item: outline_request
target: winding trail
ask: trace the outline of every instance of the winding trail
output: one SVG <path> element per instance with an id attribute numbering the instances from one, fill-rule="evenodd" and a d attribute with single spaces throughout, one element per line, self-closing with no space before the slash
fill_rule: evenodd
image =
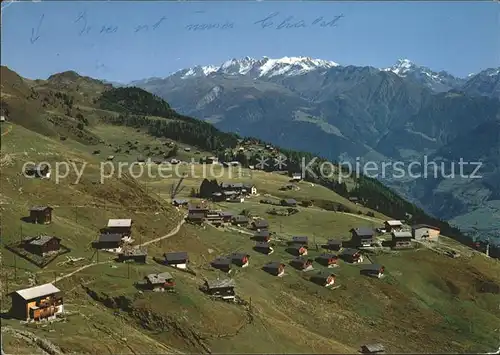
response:
<path id="1" fill-rule="evenodd" d="M 177 234 L 182 226 L 185 222 L 185 217 L 187 216 L 184 216 L 184 217 L 172 231 L 165 235 L 161 237 L 145 242 L 139 245 L 136 246 L 139 247 L 140 247 L 148 245 L 173 236 L 173 235 Z"/>
<path id="2" fill-rule="evenodd" d="M 54 283 L 62 280 L 66 278 L 70 277 L 79 272 L 92 266 L 106 264 L 106 263 L 110 263 L 113 260 L 108 260 L 108 261 L 93 263 L 85 265 L 75 270 L 74 271 L 59 277 L 56 277 Z"/>
<path id="3" fill-rule="evenodd" d="M 182 219 L 178 224 L 172 231 L 167 234 L 163 236 L 146 242 L 136 246 L 137 248 L 148 245 L 173 236 L 177 234 L 182 226 L 185 222 L 185 218 L 182 218 Z M 54 284 L 55 283 L 64 279 L 70 277 L 79 272 L 88 268 L 96 265 L 100 265 L 112 262 L 114 260 L 107 260 L 109 261 L 98 262 L 94 262 L 90 264 L 85 265 L 71 272 L 61 276 L 55 278 Z"/>

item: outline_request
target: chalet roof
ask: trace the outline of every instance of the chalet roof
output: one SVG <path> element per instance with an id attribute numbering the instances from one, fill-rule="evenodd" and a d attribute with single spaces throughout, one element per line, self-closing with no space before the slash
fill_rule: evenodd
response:
<path id="1" fill-rule="evenodd" d="M 225 190 L 227 191 L 223 191 L 222 194 L 229 196 L 233 195 L 237 195 L 238 193 L 237 191 L 231 190 Z"/>
<path id="2" fill-rule="evenodd" d="M 300 173 L 292 173 L 292 177 L 302 177 L 302 174 Z"/>
<path id="3" fill-rule="evenodd" d="M 412 230 L 420 229 L 422 228 L 426 228 L 435 230 L 440 231 L 440 228 L 425 224 L 417 224 L 412 226 Z"/>
<path id="4" fill-rule="evenodd" d="M 403 223 L 399 220 L 389 220 L 384 222 L 386 223 L 386 224 L 390 226 L 402 226 Z"/>
<path id="5" fill-rule="evenodd" d="M 123 235 L 119 233 L 103 233 L 105 234 L 101 234 L 98 241 L 101 242 L 117 242 L 122 240 L 123 239 Z"/>
<path id="6" fill-rule="evenodd" d="M 172 276 L 171 274 L 167 272 L 162 272 L 164 273 L 156 274 L 150 274 L 145 277 L 150 283 L 154 284 L 158 284 L 163 283 L 174 278 Z"/>
<path id="7" fill-rule="evenodd" d="M 362 237 L 373 237 L 373 235 L 374 233 L 372 228 L 366 227 L 358 227 L 360 228 L 355 228 L 350 230 L 355 233 L 357 236 Z"/>
<path id="8" fill-rule="evenodd" d="M 170 262 L 183 261 L 187 261 L 188 259 L 188 253 L 186 252 L 173 252 L 169 253 L 165 253 L 164 256 L 166 261 Z"/>
<path id="9" fill-rule="evenodd" d="M 393 232 L 391 233 L 393 238 L 395 239 L 402 238 L 411 238 L 412 236 L 411 232 L 407 231 L 403 231 L 399 232 Z"/>
<path id="10" fill-rule="evenodd" d="M 269 225 L 267 220 L 260 219 L 262 220 L 257 220 L 253 222 L 254 225 L 259 228 L 265 228 L 269 226 L 267 225 Z"/>
<path id="11" fill-rule="evenodd" d="M 219 212 L 219 215 L 222 217 L 230 217 L 234 214 L 231 212 L 226 211 L 223 211 Z"/>
<path id="12" fill-rule="evenodd" d="M 204 211 L 210 209 L 207 206 L 199 204 L 189 204 L 188 209 L 190 211 Z"/>
<path id="13" fill-rule="evenodd" d="M 378 271 L 382 269 L 383 267 L 382 265 L 378 264 L 366 264 L 368 265 L 363 265 L 363 270 L 374 271 Z"/>
<path id="14" fill-rule="evenodd" d="M 282 263 L 277 261 L 271 261 L 264 265 L 264 268 L 269 269 L 279 269 L 280 267 L 284 267 L 286 266 Z"/>
<path id="15" fill-rule="evenodd" d="M 109 219 L 108 222 L 107 227 L 131 227 L 132 223 L 132 219 Z"/>
<path id="16" fill-rule="evenodd" d="M 248 221 L 248 217 L 247 217 L 243 215 L 235 215 L 231 218 L 234 220 L 239 222 L 244 221 Z"/>
<path id="17" fill-rule="evenodd" d="M 33 238 L 29 241 L 29 244 L 34 245 L 44 245 L 50 241 L 54 239 L 56 239 L 59 241 L 62 239 L 53 236 L 49 236 L 43 235 L 42 236 L 38 236 Z"/>
<path id="18" fill-rule="evenodd" d="M 16 291 L 15 293 L 22 297 L 23 299 L 28 300 L 53 294 L 61 292 L 59 289 L 52 284 L 50 283 L 46 283 L 48 284 L 45 284 L 29 288 Z"/>
<path id="19" fill-rule="evenodd" d="M 214 265 L 222 266 L 226 266 L 231 264 L 231 259 L 229 258 L 224 257 L 220 257 L 213 260 L 211 264 Z"/>
<path id="20" fill-rule="evenodd" d="M 255 247 L 258 248 L 270 248 L 270 244 L 267 242 L 256 242 L 256 243 Z"/>
<path id="21" fill-rule="evenodd" d="M 268 229 L 265 229 L 255 232 L 254 237 L 269 237 L 270 235 L 270 233 Z"/>
<path id="22" fill-rule="evenodd" d="M 355 249 L 347 248 L 342 251 L 342 255 L 349 255 L 351 256 L 356 254 L 359 253 L 359 250 Z"/>
<path id="23" fill-rule="evenodd" d="M 123 254 L 125 256 L 136 256 L 147 255 L 147 250 L 138 248 L 130 248 L 122 251 L 124 252 L 120 253 Z"/>
<path id="24" fill-rule="evenodd" d="M 234 288 L 235 287 L 235 283 L 233 279 L 223 279 L 221 280 L 206 280 L 205 283 L 208 289 L 230 288 Z"/>
<path id="25" fill-rule="evenodd" d="M 243 259 L 245 257 L 249 258 L 250 256 L 249 254 L 242 252 L 237 252 L 228 256 L 230 259 L 237 260 Z"/>
<path id="26" fill-rule="evenodd" d="M 297 201 L 294 199 L 284 199 L 284 202 L 288 204 L 297 204 Z"/>
<path id="27" fill-rule="evenodd" d="M 381 344 L 379 343 L 375 343 L 377 344 L 369 344 L 361 346 L 361 349 L 366 349 L 366 351 L 371 352 L 381 352 L 385 351 L 385 347 Z"/>
<path id="28" fill-rule="evenodd" d="M 308 243 L 308 237 L 306 236 L 293 236 L 292 239 L 293 242 L 296 243 Z"/>
<path id="29" fill-rule="evenodd" d="M 48 209 L 52 210 L 54 208 L 52 208 L 48 206 L 34 206 L 29 210 L 32 211 L 44 211 Z"/>
<path id="30" fill-rule="evenodd" d="M 184 199 L 174 199 L 173 202 L 179 204 L 184 204 L 188 203 L 188 200 Z"/>
<path id="31" fill-rule="evenodd" d="M 244 184 L 242 183 L 224 183 L 224 182 L 220 185 L 222 189 L 229 188 L 243 188 L 244 186 Z"/>
<path id="32" fill-rule="evenodd" d="M 293 244 L 289 246 L 290 249 L 295 250 L 301 250 L 299 249 L 303 248 L 307 249 L 307 246 L 302 244 Z"/>

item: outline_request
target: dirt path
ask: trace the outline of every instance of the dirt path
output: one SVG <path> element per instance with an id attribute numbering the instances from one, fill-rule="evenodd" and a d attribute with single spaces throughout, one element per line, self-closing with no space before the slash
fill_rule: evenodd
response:
<path id="1" fill-rule="evenodd" d="M 105 264 L 108 263 L 109 263 L 113 260 L 109 260 L 107 261 L 101 262 L 85 265 L 75 270 L 74 271 L 59 277 L 56 277 L 55 282 L 61 281 L 62 280 L 68 277 L 72 276 L 77 273 L 92 266 Z"/>
<path id="2" fill-rule="evenodd" d="M 348 215 L 362 219 L 372 222 L 377 223 L 384 223 L 384 220 L 372 217 L 369 217 L 357 214 L 351 213 L 341 212 L 344 214 Z"/>
<path id="3" fill-rule="evenodd" d="M 151 244 L 156 242 L 170 237 L 178 233 L 180 229 L 185 222 L 185 221 L 184 217 L 173 230 L 167 234 L 163 236 L 146 242 L 136 246 L 136 247 L 140 247 Z M 54 283 L 62 280 L 66 278 L 70 277 L 79 272 L 88 268 L 96 265 L 100 265 L 112 262 L 112 260 L 107 260 L 109 261 L 106 261 L 95 263 L 88 264 L 81 267 L 67 274 L 57 277 L 56 278 Z"/>
<path id="4" fill-rule="evenodd" d="M 159 241 L 171 237 L 179 232 L 180 229 L 185 222 L 185 217 L 187 216 L 184 216 L 184 217 L 174 229 L 174 230 L 163 236 L 146 242 L 139 245 L 136 247 L 140 247 L 148 245 Z"/>

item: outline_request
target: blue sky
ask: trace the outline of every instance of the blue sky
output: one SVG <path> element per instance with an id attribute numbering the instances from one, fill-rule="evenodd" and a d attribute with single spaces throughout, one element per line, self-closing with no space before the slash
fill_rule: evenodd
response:
<path id="1" fill-rule="evenodd" d="M 407 58 L 418 64 L 427 66 L 435 70 L 444 70 L 461 77 L 487 68 L 500 66 L 500 39 L 499 4 L 494 2 L 328 2 L 242 1 L 156 2 L 133 1 L 123 2 L 106 1 L 99 2 L 43 1 L 38 3 L 24 2 L 12 3 L 2 13 L 2 64 L 29 78 L 45 78 L 54 73 L 72 69 L 84 75 L 115 81 L 128 82 L 132 80 L 155 76 L 164 77 L 176 70 L 196 65 L 220 64 L 228 59 L 248 56 L 277 58 L 285 56 L 306 56 L 334 61 L 343 65 L 371 65 L 377 67 L 389 67 L 400 58 Z M 293 17 L 288 23 L 302 22 L 307 27 L 275 29 L 289 16 Z M 280 12 L 273 20 L 273 25 L 265 28 L 255 23 L 275 12 Z M 219 28 L 190 31 L 189 24 L 219 24 Z M 321 21 L 327 22 L 342 14 L 335 27 L 321 26 Z M 324 17 L 320 22 L 313 23 L 318 17 Z"/>

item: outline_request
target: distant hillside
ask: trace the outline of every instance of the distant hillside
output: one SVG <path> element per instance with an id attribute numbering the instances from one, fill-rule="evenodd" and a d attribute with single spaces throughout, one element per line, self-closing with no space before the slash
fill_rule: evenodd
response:
<path id="1" fill-rule="evenodd" d="M 351 65 L 342 66 L 335 63 L 305 57 L 277 59 L 256 59 L 252 58 L 232 59 L 220 65 L 200 66 L 181 70 L 163 79 L 155 78 L 136 81 L 132 83 L 165 99 L 179 112 L 209 121 L 222 130 L 236 132 L 241 135 L 257 137 L 288 149 L 313 152 L 330 160 L 373 162 L 379 164 L 392 161 L 401 161 L 407 165 L 433 155 L 442 148 L 486 122 L 494 120 L 500 115 L 499 86 L 500 71 L 496 68 L 487 69 L 467 78 L 457 78 L 444 71 L 437 72 L 404 59 L 389 68 L 360 67 Z M 381 180 L 407 199 L 414 201 L 438 218 L 460 221 L 457 226 L 469 229 L 472 225 L 461 217 L 473 212 L 475 208 L 487 210 L 492 206 L 485 201 L 456 208 L 452 201 L 462 198 L 449 191 L 447 198 L 430 198 L 418 188 L 426 182 L 394 178 L 389 177 Z M 475 226 L 486 236 L 495 237 L 494 218 L 482 218 Z M 482 186 L 488 196 L 498 196 L 500 192 L 495 185 Z M 470 191 L 462 191 L 459 195 L 475 193 L 471 183 Z M 449 202 L 455 207 L 448 209 Z M 493 202 L 498 205 L 500 200 Z"/>

